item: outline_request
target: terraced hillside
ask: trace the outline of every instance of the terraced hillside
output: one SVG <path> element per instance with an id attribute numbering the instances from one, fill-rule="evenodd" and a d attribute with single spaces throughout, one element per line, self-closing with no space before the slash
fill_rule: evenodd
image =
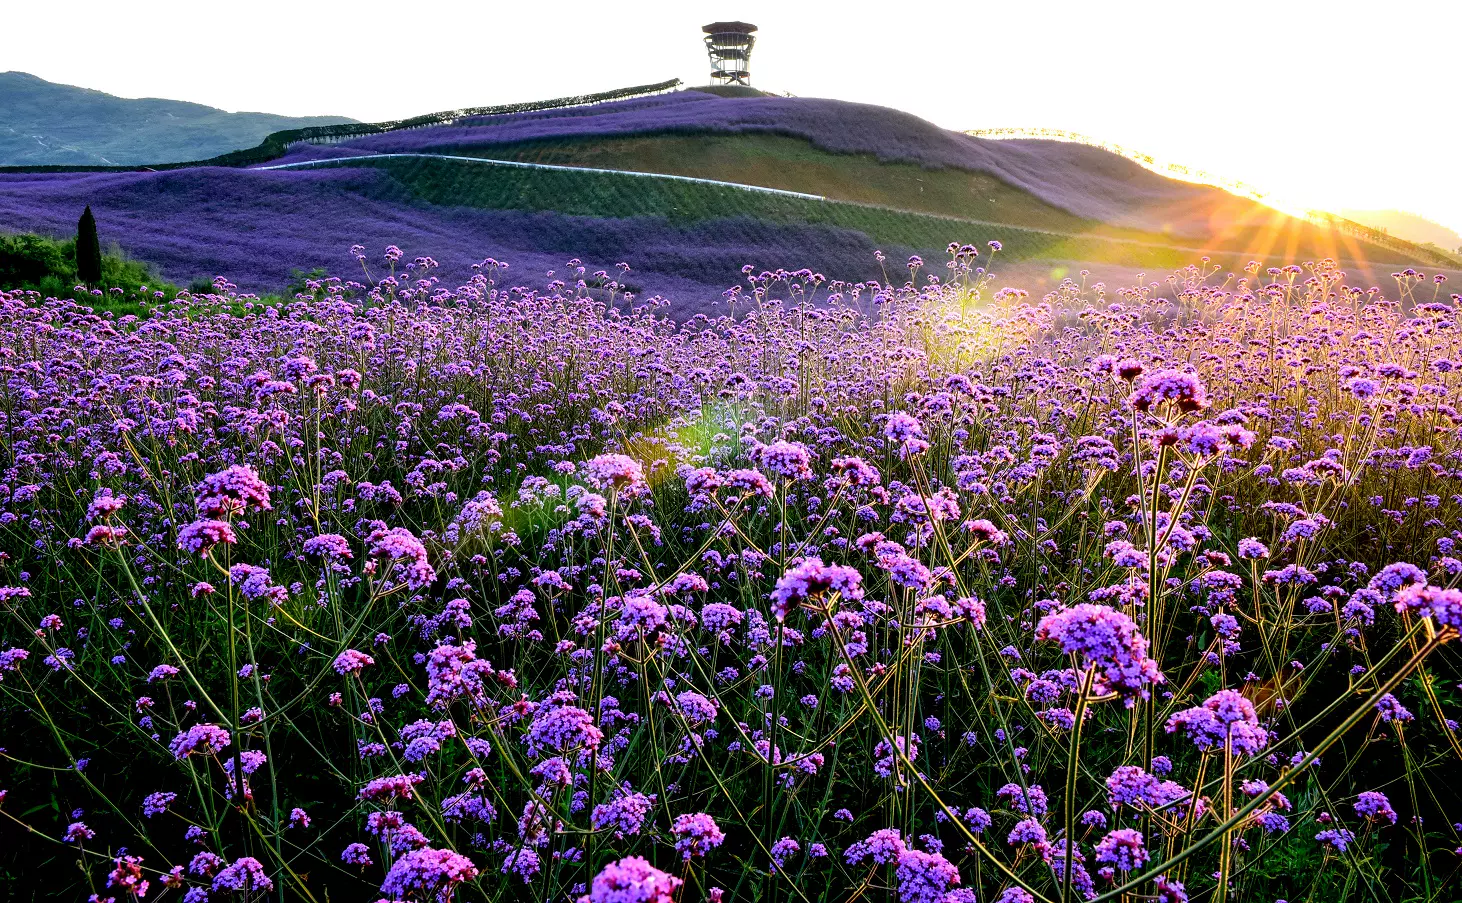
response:
<path id="1" fill-rule="evenodd" d="M 588 273 L 630 263 L 629 284 L 638 293 L 671 293 L 702 308 L 740 278 L 742 268 L 813 267 L 835 278 L 862 279 L 886 274 L 874 251 L 898 263 L 911 252 L 938 259 L 949 242 L 1001 241 L 1008 261 L 1057 261 L 1156 272 L 1208 257 L 1233 270 L 1254 258 L 1274 263 L 1328 257 L 1390 266 L 1425 262 L 1295 220 L 1217 190 L 1163 179 L 1105 151 L 1053 142 L 990 142 L 950 132 L 897 111 L 832 101 L 771 97 L 723 97 L 692 91 L 590 106 L 458 119 L 450 124 L 381 133 L 328 145 L 298 144 L 267 168 L 192 167 L 168 172 L 0 173 L 0 219 L 12 229 L 67 234 L 84 204 L 95 210 L 104 236 L 179 282 L 223 273 L 252 291 L 276 290 L 299 268 L 347 272 L 356 266 L 347 249 L 361 243 L 374 252 L 389 243 L 441 261 L 444 282 L 466 277 L 470 265 L 490 256 L 531 272 L 561 269 L 566 257 L 580 257 Z M 492 160 L 534 163 L 530 167 L 494 164 Z"/>
<path id="2" fill-rule="evenodd" d="M 1215 188 L 1166 178 L 1108 151 L 1080 144 L 1043 140 L 993 141 L 946 130 L 906 113 L 876 106 L 810 98 L 718 97 L 695 90 L 618 103 L 507 117 L 480 117 L 437 129 L 379 134 L 346 143 L 337 153 L 412 152 L 546 158 L 585 166 L 595 159 L 621 168 L 720 178 L 901 207 L 1034 226 L 1088 232 L 1114 226 L 1251 253 L 1307 254 L 1338 250 L 1327 231 Z M 765 141 L 776 137 L 798 139 L 791 143 Z M 871 172 L 874 162 L 893 169 Z M 1051 207 L 1068 215 L 1053 220 Z"/>
<path id="3" fill-rule="evenodd" d="M 496 159 L 662 173 L 729 181 L 823 195 L 834 199 L 1082 235 L 1124 239 L 1260 257 L 1370 257 L 1380 250 L 1313 224 L 1228 194 L 1207 199 L 1206 229 L 1193 228 L 1200 221 L 1189 217 L 1186 232 L 1164 223 L 1161 229 L 1144 230 L 1082 217 L 988 173 L 957 168 L 932 168 L 912 162 L 882 161 L 872 154 L 837 154 L 824 151 L 805 140 L 777 135 L 707 135 L 652 135 L 606 138 L 563 138 L 464 148 L 463 152 Z"/>

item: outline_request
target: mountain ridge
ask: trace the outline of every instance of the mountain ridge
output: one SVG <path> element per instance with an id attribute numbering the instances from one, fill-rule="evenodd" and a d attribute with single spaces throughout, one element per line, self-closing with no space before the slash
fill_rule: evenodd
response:
<path id="1" fill-rule="evenodd" d="M 52 82 L 27 72 L 0 71 L 0 165 L 27 166 L 60 165 L 142 165 L 208 157 L 257 144 L 269 133 L 289 128 L 356 122 L 345 116 L 296 117 L 253 111 L 231 112 L 198 103 L 160 98 L 123 98 L 98 90 Z"/>

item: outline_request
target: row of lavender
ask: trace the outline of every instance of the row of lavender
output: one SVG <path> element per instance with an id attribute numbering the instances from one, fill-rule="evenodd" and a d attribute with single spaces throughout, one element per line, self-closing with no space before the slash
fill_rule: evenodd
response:
<path id="1" fill-rule="evenodd" d="M 337 153 L 462 153 L 526 141 L 660 134 L 772 134 L 800 138 L 829 153 L 874 155 L 878 160 L 991 174 L 1057 208 L 1094 221 L 1123 225 L 1152 232 L 1207 237 L 1215 225 L 1207 221 L 1213 208 L 1233 200 L 1219 190 L 1160 177 L 1115 154 L 1078 144 L 1033 140 L 990 141 L 943 129 L 908 113 L 884 107 L 825 99 L 767 97 L 725 98 L 692 90 L 583 108 L 476 118 L 437 128 L 372 136 L 345 142 Z"/>
<path id="2" fill-rule="evenodd" d="M 70 302 L 1 294 L 4 436 L 0 523 L 0 818 L 15 831 L 0 864 L 12 886 L 105 899 L 586 899 L 592 903 L 885 899 L 909 903 L 1099 899 L 1215 900 L 1445 898 L 1454 891 L 1459 842 L 1445 776 L 1455 767 L 1462 479 L 1457 302 L 1415 273 L 1398 274 L 1399 298 L 1348 286 L 1335 266 L 1173 275 L 1169 294 L 1068 282 L 1042 301 L 991 284 L 976 248 L 960 247 L 939 280 L 913 260 L 907 285 L 830 283 L 811 271 L 754 274 L 726 299 L 735 316 L 676 323 L 594 298 L 576 261 L 543 289 L 512 288 L 496 260 L 452 292 L 430 284 L 426 258 L 376 280 L 314 282 L 311 297 L 267 308 L 219 292 L 158 305 L 146 318 L 101 316 Z"/>
<path id="3" fill-rule="evenodd" d="M 578 253 L 598 270 L 632 257 L 637 265 L 629 281 L 644 298 L 655 294 L 676 298 L 688 311 L 706 310 L 748 259 L 770 266 L 794 256 L 849 278 L 877 275 L 873 242 L 863 233 L 821 226 L 727 219 L 678 225 L 657 217 L 609 218 L 424 204 L 387 173 L 372 169 L 290 172 L 199 168 L 166 172 L 0 174 L 0 220 L 8 228 L 65 237 L 74 233 L 80 210 L 89 205 L 96 211 L 102 243 L 118 243 L 127 254 L 157 267 L 162 276 L 184 285 L 196 277 L 226 274 L 247 292 L 278 292 L 299 272 L 338 271 L 352 262 L 345 250 L 358 241 L 433 251 L 445 265 L 444 276 L 454 285 L 473 275 L 464 263 L 490 254 L 513 262 L 513 274 L 558 270 L 564 258 Z"/>

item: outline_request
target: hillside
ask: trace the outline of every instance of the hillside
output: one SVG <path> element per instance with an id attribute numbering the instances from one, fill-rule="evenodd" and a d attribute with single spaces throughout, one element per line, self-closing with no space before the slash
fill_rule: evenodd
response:
<path id="1" fill-rule="evenodd" d="M 561 138 L 465 148 L 466 153 L 493 159 L 670 174 L 749 184 L 822 195 L 837 200 L 1068 233 L 1263 256 L 1277 252 L 1308 257 L 1353 257 L 1375 255 L 1350 238 L 1337 236 L 1315 225 L 1229 195 L 1209 200 L 1206 230 L 1152 231 L 1081 217 L 986 172 L 949 167 L 932 168 L 912 162 L 881 161 L 871 154 L 834 154 L 805 140 L 772 134 L 637 135 L 633 136 Z M 355 148 L 312 149 L 324 156 L 358 153 Z"/>
<path id="2" fill-rule="evenodd" d="M 1085 266 L 1126 279 L 1135 271 L 1162 272 L 1205 258 L 1231 272 L 1254 260 L 1276 263 L 1332 257 L 1378 273 L 1423 261 L 1288 217 L 1218 190 L 1164 179 L 1103 150 L 1049 142 L 984 141 L 941 129 L 898 111 L 842 102 L 774 97 L 724 97 L 689 91 L 653 97 L 499 115 L 460 117 L 448 124 L 390 131 L 328 144 L 294 144 L 285 157 L 259 168 L 190 167 L 166 171 L 0 172 L 0 218 L 10 230 L 68 236 L 83 205 L 93 206 L 102 236 L 178 283 L 224 274 L 249 291 L 273 291 L 290 281 L 295 268 L 354 275 L 350 246 L 364 244 L 373 256 L 388 244 L 441 261 L 443 283 L 467 279 L 472 264 L 492 256 L 525 275 L 562 270 L 565 259 L 579 257 L 589 273 L 629 262 L 634 292 L 672 294 L 695 312 L 741 279 L 741 269 L 811 268 L 835 279 L 889 278 L 911 252 L 941 262 L 946 244 L 1002 241 L 1004 268 L 1018 263 L 1047 278 Z M 874 257 L 886 253 L 890 273 Z"/>
<path id="3" fill-rule="evenodd" d="M 250 112 L 231 113 L 201 104 L 152 98 L 126 99 L 94 90 L 52 83 L 23 72 L 0 72 L 0 165 L 132 165 L 202 159 L 257 144 L 266 134 L 284 129 L 355 121 L 341 116 L 292 117 Z"/>
<path id="4" fill-rule="evenodd" d="M 1342 216 L 1371 227 L 1385 231 L 1399 238 L 1419 244 L 1432 244 L 1444 250 L 1456 252 L 1462 249 L 1462 234 L 1416 214 L 1391 209 L 1373 210 L 1348 209 L 1337 212 Z"/>
<path id="5" fill-rule="evenodd" d="M 828 154 L 870 157 L 882 163 L 904 163 L 933 171 L 946 169 L 988 175 L 1078 218 L 1155 233 L 1165 232 L 1192 238 L 1210 238 L 1216 228 L 1274 213 L 1214 188 L 1167 179 L 1107 151 L 1054 141 L 990 141 L 943 129 L 913 115 L 883 107 L 817 98 L 721 97 L 694 90 L 618 103 L 512 116 L 483 117 L 437 128 L 379 134 L 347 142 L 344 147 L 367 152 L 492 153 L 506 146 L 548 141 L 600 143 L 630 136 L 780 136 L 799 139 Z"/>
<path id="6" fill-rule="evenodd" d="M 117 241 L 132 255 L 156 264 L 175 283 L 223 273 L 248 290 L 273 290 L 287 282 L 293 269 L 322 267 L 349 277 L 359 270 L 347 249 L 358 242 L 375 254 L 388 244 L 400 245 L 409 256 L 430 255 L 442 262 L 445 281 L 466 279 L 471 264 L 492 255 L 526 274 L 560 268 L 568 257 L 581 257 L 592 272 L 626 260 L 634 268 L 629 281 L 640 292 L 673 294 L 682 299 L 710 299 L 741 279 L 742 265 L 764 269 L 812 267 L 835 278 L 860 279 L 882 277 L 873 252 L 882 249 L 896 262 L 916 251 L 937 260 L 950 240 L 977 242 L 1000 238 L 1010 259 L 1094 260 L 1160 270 L 1190 262 L 1197 253 L 1153 245 L 1047 233 L 846 204 L 802 200 L 721 187 L 588 172 L 508 169 L 478 163 L 427 158 L 342 161 L 324 169 L 262 171 L 203 168 L 154 173 L 0 174 L 0 220 L 61 237 L 70 233 L 82 205 L 92 205 L 104 241 Z"/>

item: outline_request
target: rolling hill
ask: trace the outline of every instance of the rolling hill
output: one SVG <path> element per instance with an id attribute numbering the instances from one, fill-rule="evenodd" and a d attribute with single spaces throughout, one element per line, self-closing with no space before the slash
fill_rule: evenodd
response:
<path id="1" fill-rule="evenodd" d="M 269 133 L 289 128 L 354 122 L 341 116 L 292 117 L 250 112 L 231 113 L 196 103 L 151 98 L 127 99 L 93 90 L 53 83 L 24 72 L 0 72 L 0 165 L 135 165 L 201 159 L 256 144 Z"/>
<path id="2" fill-rule="evenodd" d="M 1169 180 L 1101 149 L 1049 141 L 991 141 L 951 132 L 895 110 L 837 101 L 684 92 L 496 115 L 442 115 L 432 125 L 290 144 L 284 157 L 253 167 L 194 166 L 166 171 L 0 172 L 0 219 L 12 229 L 68 234 L 82 206 L 91 204 L 103 235 L 181 284 L 197 276 L 227 275 L 248 290 L 277 290 L 296 269 L 323 268 L 345 276 L 357 267 L 347 248 L 356 243 L 377 251 L 388 243 L 441 261 L 443 280 L 466 279 L 470 265 L 490 256 L 510 261 L 518 273 L 562 271 L 565 258 L 579 257 L 590 272 L 627 261 L 636 292 L 670 294 L 699 310 L 741 279 L 741 269 L 809 268 L 846 280 L 887 277 L 874 252 L 886 251 L 892 267 L 910 252 L 937 262 L 948 242 L 1004 242 L 1004 260 L 1160 272 L 1205 258 L 1233 272 L 1252 259 L 1274 264 L 1331 257 L 1383 271 L 1428 260 L 1281 214 L 1217 189 Z"/>
<path id="3" fill-rule="evenodd" d="M 1370 210 L 1349 209 L 1337 211 L 1341 215 L 1374 228 L 1383 230 L 1405 240 L 1421 244 L 1429 243 L 1447 251 L 1462 252 L 1462 234 L 1417 214 L 1392 209 Z"/>

